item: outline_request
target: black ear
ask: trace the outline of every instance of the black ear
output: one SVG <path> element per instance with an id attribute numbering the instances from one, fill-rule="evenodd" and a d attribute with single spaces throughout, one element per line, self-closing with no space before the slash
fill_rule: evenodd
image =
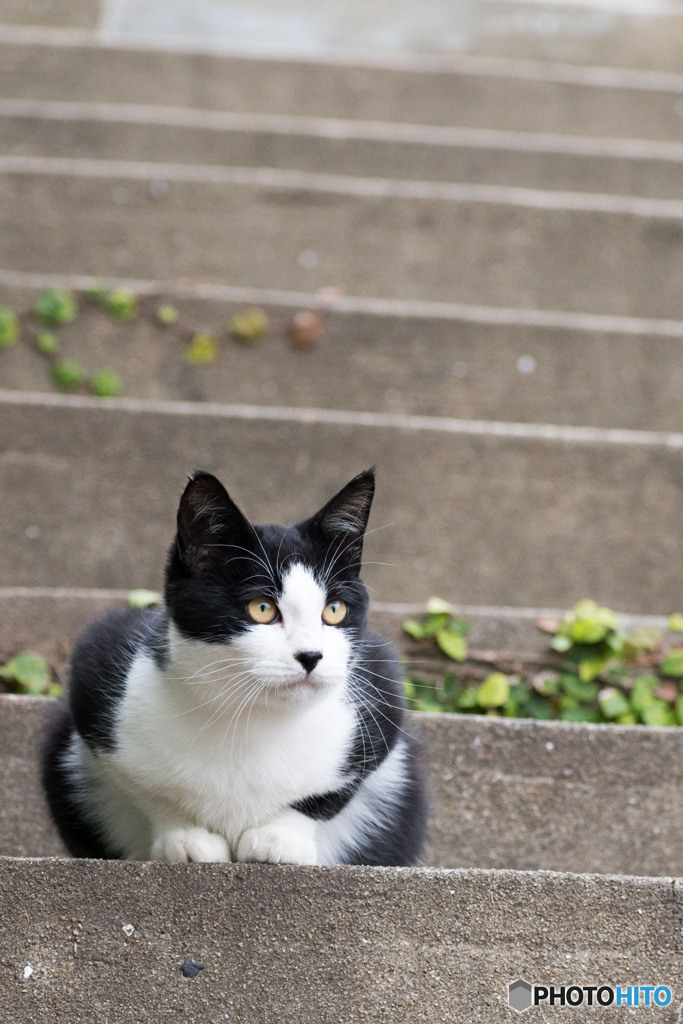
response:
<path id="1" fill-rule="evenodd" d="M 181 497 L 177 515 L 177 534 L 176 543 L 179 556 L 188 567 L 199 573 L 211 563 L 222 560 L 226 556 L 225 548 L 230 545 L 242 545 L 251 528 L 247 519 L 232 500 L 219 480 L 211 474 L 200 471 L 193 474 Z"/>
<path id="2" fill-rule="evenodd" d="M 374 467 L 359 474 L 339 492 L 317 513 L 305 525 L 311 530 L 319 533 L 331 544 L 337 545 L 333 555 L 335 560 L 341 559 L 348 565 L 360 568 L 364 538 L 375 489 L 375 478 Z"/>

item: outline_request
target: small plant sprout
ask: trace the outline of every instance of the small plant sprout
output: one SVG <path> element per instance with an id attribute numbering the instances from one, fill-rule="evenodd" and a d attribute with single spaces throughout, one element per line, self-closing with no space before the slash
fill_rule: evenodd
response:
<path id="1" fill-rule="evenodd" d="M 115 371 L 108 369 L 103 369 L 94 373 L 90 382 L 90 387 L 92 394 L 98 397 L 116 397 L 123 393 L 123 385 L 121 379 Z"/>
<path id="2" fill-rule="evenodd" d="M 13 310 L 7 307 L 0 307 L 0 349 L 6 348 L 15 344 L 19 339 L 20 333 L 19 322 L 17 317 Z"/>
<path id="3" fill-rule="evenodd" d="M 170 305 L 160 305 L 156 311 L 156 320 L 159 326 L 166 327 L 174 326 L 178 322 L 179 316 L 178 310 L 174 307 Z"/>
<path id="4" fill-rule="evenodd" d="M 132 290 L 125 288 L 117 288 L 107 294 L 104 301 L 106 310 L 114 319 L 122 321 L 131 321 L 136 319 L 139 315 L 139 308 L 137 299 L 135 294 Z"/>
<path id="5" fill-rule="evenodd" d="M 73 322 L 78 314 L 78 308 L 75 297 L 70 291 L 58 288 L 45 290 L 40 296 L 35 307 L 35 314 L 42 321 L 51 326 L 59 326 Z"/>
<path id="6" fill-rule="evenodd" d="M 39 352 L 45 356 L 53 356 L 57 354 L 59 350 L 59 341 L 57 335 L 52 332 L 40 332 L 37 337 L 36 343 Z"/>
<path id="7" fill-rule="evenodd" d="M 193 336 L 185 352 L 185 358 L 186 362 L 192 365 L 203 365 L 212 363 L 216 360 L 217 348 L 216 338 L 211 334 L 207 332 L 200 332 Z"/>
<path id="8" fill-rule="evenodd" d="M 46 695 L 57 696 L 61 694 L 62 688 L 57 684 L 53 683 L 47 660 L 43 656 L 29 652 L 21 652 L 0 668 L 0 676 L 5 682 L 9 689 L 20 694 L 31 696 Z"/>
<path id="9" fill-rule="evenodd" d="M 160 603 L 162 599 L 162 595 L 158 592 L 145 589 L 135 589 L 128 594 L 128 603 L 130 607 L 137 608 L 144 608 L 151 607 Z"/>
<path id="10" fill-rule="evenodd" d="M 77 389 L 84 383 L 86 375 L 82 365 L 77 361 L 70 359 L 59 359 L 51 365 L 51 375 L 54 382 L 60 389 L 68 391 Z"/>
<path id="11" fill-rule="evenodd" d="M 262 340 L 268 332 L 270 324 L 267 314 L 259 309 L 250 309 L 242 313 L 234 315 L 230 321 L 229 328 L 230 333 L 235 339 L 245 343 L 252 343 Z"/>

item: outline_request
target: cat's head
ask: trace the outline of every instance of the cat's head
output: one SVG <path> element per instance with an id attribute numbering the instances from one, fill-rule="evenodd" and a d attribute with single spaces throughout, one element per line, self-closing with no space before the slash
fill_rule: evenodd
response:
<path id="1" fill-rule="evenodd" d="M 312 516 L 291 527 L 251 524 L 215 477 L 205 472 L 194 473 L 181 498 L 177 519 L 177 534 L 169 554 L 166 578 L 166 601 L 174 626 L 184 641 L 225 646 L 225 687 L 262 688 L 263 696 L 297 703 L 346 682 L 353 659 L 354 643 L 365 628 L 368 602 L 367 591 L 359 576 L 364 537 L 374 492 L 374 470 L 359 474 Z M 206 662 L 221 662 L 215 645 Z"/>

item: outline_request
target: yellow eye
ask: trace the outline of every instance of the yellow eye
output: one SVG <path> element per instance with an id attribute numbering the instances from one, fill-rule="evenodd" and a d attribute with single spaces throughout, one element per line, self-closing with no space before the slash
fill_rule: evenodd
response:
<path id="1" fill-rule="evenodd" d="M 250 601 L 247 607 L 247 611 L 252 619 L 259 624 L 268 624 L 273 622 L 276 618 L 278 614 L 277 606 L 271 601 L 263 596 Z"/>
<path id="2" fill-rule="evenodd" d="M 327 624 L 333 626 L 339 625 L 345 618 L 347 614 L 347 605 L 342 601 L 332 601 L 326 605 L 322 613 L 323 621 Z"/>

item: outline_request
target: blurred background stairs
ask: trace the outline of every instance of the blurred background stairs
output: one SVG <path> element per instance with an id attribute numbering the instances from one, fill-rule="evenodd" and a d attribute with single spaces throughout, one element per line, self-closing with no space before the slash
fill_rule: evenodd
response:
<path id="1" fill-rule="evenodd" d="M 204 330 L 222 330 L 235 312 L 256 306 L 282 325 L 298 310 L 330 304 L 324 339 L 304 352 L 292 349 L 281 332 L 255 346 L 230 345 L 210 366 L 188 366 L 181 346 L 143 319 L 125 328 L 88 313 L 64 332 L 63 348 L 89 368 L 112 366 L 126 382 L 123 398 L 55 394 L 40 359 L 24 345 L 0 351 L 0 640 L 5 649 L 15 640 L 62 659 L 78 626 L 134 586 L 158 587 L 179 491 L 193 467 L 215 471 L 252 519 L 288 522 L 309 514 L 362 467 L 378 465 L 378 492 L 366 548 L 376 619 L 396 635 L 402 617 L 437 593 L 463 609 L 492 648 L 513 634 L 531 645 L 535 617 L 589 596 L 624 613 L 662 617 L 682 608 L 683 491 L 683 3 L 556 3 L 500 0 L 453 3 L 229 3 L 0 0 L 0 304 L 26 310 L 45 287 L 130 286 L 146 301 L 172 304 Z M 496 754 L 510 723 L 483 723 L 486 797 L 476 770 L 465 800 L 472 822 L 479 804 L 492 835 L 506 807 L 520 854 L 499 867 L 555 868 L 553 830 L 537 841 L 548 820 L 538 793 L 561 783 L 538 759 L 572 734 L 571 765 L 601 728 L 544 723 L 508 732 L 515 770 L 496 772 Z M 605 771 L 605 800 L 585 812 L 594 853 L 577 855 L 575 870 L 610 870 L 601 825 L 637 798 L 613 782 L 644 757 L 641 807 L 676 738 L 611 727 L 624 745 Z M 678 947 L 678 890 L 652 890 L 640 879 L 629 896 L 633 909 L 669 924 L 635 951 L 629 931 L 604 911 L 614 962 L 652 969 L 655 945 Z M 454 1008 L 453 990 L 430 990 L 431 1019 L 496 1021 L 509 1013 L 500 1002 Z M 614 858 L 615 871 L 665 875 L 676 837 L 668 829 L 665 849 Z M 500 985 L 513 971 L 542 969 L 521 932 L 506 939 L 530 955 L 475 968 Z M 530 918 L 538 938 L 555 911 L 542 906 L 540 875 L 528 878 L 540 904 L 533 913 L 502 896 L 505 920 Z M 8 736 L 36 735 L 36 708 L 6 714 Z M 581 845 L 581 809 L 563 829 L 562 871 Z M 462 739 L 459 726 L 434 756 L 441 789 L 454 775 L 445 760 Z M 13 797 L 3 815 L 3 850 L 12 853 L 21 801 Z M 545 940 L 543 966 L 558 977 L 568 938 Z M 439 865 L 475 864 L 482 853 L 448 853 L 447 826 L 441 827 Z M 60 874 L 57 903 L 36 918 L 34 947 L 71 890 Z M 55 852 L 37 824 L 35 844 L 23 830 L 20 849 L 31 856 Z M 14 746 L 3 767 L 7 780 L 31 775 Z M 20 886 L 45 888 L 44 867 L 28 864 Z M 585 905 L 585 883 L 568 880 L 566 906 Z M 344 875 L 356 898 L 384 882 Z M 491 934 L 470 932 L 470 947 L 490 959 Z M 589 753 L 592 793 L 599 792 L 600 756 L 596 744 Z M 631 821 L 633 834 L 655 835 L 652 814 Z M 526 774 L 535 778 L 526 813 L 516 807 Z M 414 1007 L 407 996 L 390 1020 L 413 1019 Z M 450 929 L 453 915 L 440 904 L 434 920 Z M 152 901 L 167 884 L 149 871 Z M 435 871 L 432 885 L 460 884 Z M 497 908 L 495 877 L 486 898 Z"/>
<path id="2" fill-rule="evenodd" d="M 303 354 L 270 340 L 252 351 L 234 347 L 208 368 L 186 367 L 180 353 L 144 323 L 124 333 L 93 319 L 73 328 L 69 343 L 90 367 L 103 363 L 120 370 L 128 401 L 99 404 L 67 397 L 21 398 L 50 388 L 40 361 L 18 347 L 2 353 L 2 541 L 4 586 L 115 587 L 157 584 L 181 483 L 195 465 L 216 470 L 254 519 L 290 519 L 306 513 L 366 463 L 379 465 L 379 492 L 367 552 L 368 576 L 378 602 L 422 603 L 433 591 L 461 605 L 565 608 L 587 594 L 625 612 L 667 614 L 680 603 L 683 289 L 683 79 L 680 5 L 595 7 L 505 3 L 392 7 L 295 4 L 287 32 L 274 6 L 205 5 L 46 3 L 27 6 L 4 1 L 0 34 L 0 202 L 0 284 L 6 304 L 27 305 L 44 285 L 129 282 L 140 291 L 157 291 L 202 326 L 222 327 L 234 311 L 256 304 L 277 320 L 315 302 L 320 288 L 337 290 L 325 341 Z M 222 407 L 150 406 L 149 401 L 207 400 Z"/>

